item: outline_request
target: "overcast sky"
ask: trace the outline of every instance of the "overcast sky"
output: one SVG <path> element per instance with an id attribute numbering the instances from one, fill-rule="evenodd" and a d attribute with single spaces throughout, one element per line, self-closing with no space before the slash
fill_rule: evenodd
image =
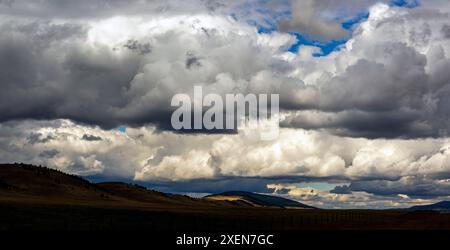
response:
<path id="1" fill-rule="evenodd" d="M 208 193 L 236 189 L 282 195 L 319 207 L 403 207 L 450 198 L 450 2 L 446 0 L 337 0 L 240 0 L 236 1 L 216 0 L 134 0 L 130 1 L 108 0 L 40 0 L 34 1 L 0 0 L 0 163 L 23 162 L 44 165 L 97 180 L 135 181 L 166 192 L 195 192 Z M 279 139 L 272 141 L 261 141 L 256 130 L 244 130 L 234 134 L 214 134 L 208 133 L 182 134 L 174 132 L 170 127 L 171 99 L 174 94 L 191 92 L 199 84 L 209 93 L 227 94 L 239 89 L 244 93 L 280 93 L 281 127 Z"/>

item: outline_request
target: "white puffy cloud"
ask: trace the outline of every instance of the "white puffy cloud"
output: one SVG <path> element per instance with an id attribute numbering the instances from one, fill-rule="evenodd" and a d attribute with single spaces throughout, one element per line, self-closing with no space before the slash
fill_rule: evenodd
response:
<path id="1" fill-rule="evenodd" d="M 264 90 L 271 93 L 277 88 L 262 76 L 271 76 L 278 84 L 289 77 L 283 76 L 291 66 L 281 57 L 296 40 L 294 36 L 276 32 L 272 34 L 259 34 L 255 27 L 225 15 L 194 14 L 186 15 L 144 17 L 140 16 L 118 16 L 103 18 L 99 20 L 63 21 L 8 18 L 0 19 L 0 55 L 0 65 L 9 68 L 0 72 L 3 88 L 1 94 L 0 121 L 19 119 L 67 119 L 109 128 L 125 125 L 140 126 L 151 123 L 165 129 L 170 129 L 168 122 L 173 109 L 170 105 L 171 97 L 178 93 L 192 92 L 194 85 L 207 86 L 211 92 L 223 94 L 238 88 L 244 92 Z"/>
<path id="2" fill-rule="evenodd" d="M 310 38 L 321 41 L 338 40 L 344 40 L 349 37 L 350 31 L 344 29 L 342 23 L 349 21 L 367 11 L 369 7 L 377 3 L 389 3 L 389 0 L 290 0 L 291 8 L 291 14 L 289 20 L 282 20 L 278 23 L 281 30 L 289 32 L 296 32 L 304 35 Z M 415 5 L 415 0 L 410 1 L 405 1 L 407 6 Z"/>
<path id="3" fill-rule="evenodd" d="M 330 40 L 334 39 L 336 40 L 345 38 L 348 34 L 346 30 L 338 23 L 334 21 L 328 20 L 320 16 L 321 13 L 317 10 L 317 6 L 318 1 L 312 0 L 292 0 L 292 20 L 288 21 L 281 21 L 279 24 L 281 30 L 284 31 L 296 32 L 306 34 L 311 36 L 320 40 Z"/>
<path id="4" fill-rule="evenodd" d="M 0 156 L 6 162 L 21 161 L 47 165 L 71 172 L 85 175 L 96 173 L 126 177 L 147 181 L 158 180 L 183 180 L 225 177 L 278 177 L 285 176 L 349 180 L 355 181 L 368 179 L 395 180 L 407 175 L 420 176 L 434 176 L 435 180 L 444 180 L 450 169 L 448 162 L 450 143 L 447 139 L 409 140 L 375 140 L 340 137 L 324 133 L 294 129 L 281 129 L 279 138 L 274 141 L 260 141 L 259 130 L 245 129 L 234 135 L 186 135 L 169 132 L 159 132 L 153 127 L 128 128 L 125 133 L 115 130 L 106 131 L 98 127 L 78 125 L 67 120 L 56 120 L 47 122 L 11 122 L 2 124 L 0 138 L 2 148 Z"/>
<path id="5" fill-rule="evenodd" d="M 272 194 L 296 200 L 303 203 L 320 208 L 337 209 L 375 209 L 398 208 L 406 208 L 418 205 L 423 205 L 432 203 L 438 201 L 437 199 L 432 199 L 410 198 L 409 196 L 402 194 L 387 196 L 376 195 L 365 192 L 355 192 L 343 194 L 332 193 L 328 190 L 322 190 L 311 187 L 300 187 L 294 184 L 270 184 L 266 187 L 274 192 Z"/>

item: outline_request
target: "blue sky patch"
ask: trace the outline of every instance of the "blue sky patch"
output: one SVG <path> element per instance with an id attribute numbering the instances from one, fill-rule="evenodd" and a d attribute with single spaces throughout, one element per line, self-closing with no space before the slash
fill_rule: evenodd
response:
<path id="1" fill-rule="evenodd" d="M 318 189 L 322 191 L 329 191 L 335 188 L 336 186 L 336 184 L 332 184 L 323 182 L 312 182 L 308 183 L 302 183 L 296 184 L 297 187 L 302 188 L 313 188 Z"/>
<path id="2" fill-rule="evenodd" d="M 335 51 L 339 51 L 349 38 L 340 40 L 334 40 L 323 42 L 316 40 L 308 38 L 305 34 L 295 33 L 290 33 L 295 35 L 298 41 L 287 50 L 293 53 L 297 53 L 301 46 L 314 46 L 320 48 L 320 52 L 315 52 L 312 56 L 317 57 L 326 56 Z M 257 28 L 258 33 L 264 33 L 268 34 L 278 31 L 277 24 L 272 21 L 277 20 L 281 17 L 287 18 L 292 13 L 281 12 L 283 13 L 278 13 L 277 17 L 268 18 L 267 20 L 264 20 L 263 24 L 257 21 L 248 21 L 249 24 Z M 343 28 L 350 31 L 353 29 L 354 25 L 360 23 L 365 20 L 370 16 L 367 10 L 353 17 L 342 22 L 341 24 Z M 419 0 L 391 0 L 390 5 L 395 6 L 407 8 L 414 8 L 419 6 Z M 268 13 L 268 11 L 263 9 L 256 10 L 262 14 L 266 14 L 273 15 L 273 13 Z"/>
<path id="3" fill-rule="evenodd" d="M 123 133 L 127 132 L 126 131 L 126 127 L 125 126 L 121 126 L 117 128 L 117 130 Z"/>
<path id="4" fill-rule="evenodd" d="M 420 4 L 419 0 L 392 0 L 391 2 L 391 6 L 397 6 L 407 8 L 414 8 L 419 6 Z"/>
<path id="5" fill-rule="evenodd" d="M 301 34 L 297 33 L 292 33 L 298 38 L 298 42 L 289 48 L 289 51 L 293 53 L 297 53 L 300 47 L 304 45 L 307 46 L 313 46 L 317 47 L 322 50 L 313 54 L 314 57 L 326 56 L 335 51 L 339 51 L 339 50 L 349 39 L 335 40 L 325 42 L 321 42 L 317 40 L 308 39 L 307 37 Z M 364 12 L 352 18 L 347 20 L 342 23 L 342 27 L 347 30 L 351 30 L 354 26 L 354 25 L 359 23 L 365 20 L 369 17 L 369 12 Z"/>
<path id="6" fill-rule="evenodd" d="M 346 43 L 348 41 L 346 40 L 333 40 L 329 42 L 322 42 L 314 40 L 311 40 L 302 35 L 298 33 L 292 33 L 297 37 L 298 41 L 298 42 L 290 47 L 288 50 L 289 51 L 293 53 L 297 53 L 300 47 L 303 46 L 314 46 L 319 48 L 322 50 L 319 52 L 313 53 L 313 56 L 316 57 L 325 56 L 330 54 L 331 52 L 339 50 L 340 46 Z"/>

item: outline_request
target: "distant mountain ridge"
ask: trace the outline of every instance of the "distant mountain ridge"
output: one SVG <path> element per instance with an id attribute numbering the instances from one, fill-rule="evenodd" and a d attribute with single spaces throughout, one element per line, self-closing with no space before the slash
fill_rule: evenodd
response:
<path id="1" fill-rule="evenodd" d="M 414 206 L 410 208 L 409 209 L 409 210 L 418 211 L 450 211 L 450 201 L 442 201 L 437 203 L 426 205 Z"/>
<path id="2" fill-rule="evenodd" d="M 228 191 L 230 192 L 225 192 L 217 194 L 211 195 L 206 196 L 205 198 L 211 200 L 216 200 L 236 202 L 246 203 L 253 206 L 264 207 L 294 208 L 301 209 L 315 209 L 314 207 L 303 204 L 299 202 L 284 198 L 280 197 L 260 194 L 250 192 L 236 191 Z"/>

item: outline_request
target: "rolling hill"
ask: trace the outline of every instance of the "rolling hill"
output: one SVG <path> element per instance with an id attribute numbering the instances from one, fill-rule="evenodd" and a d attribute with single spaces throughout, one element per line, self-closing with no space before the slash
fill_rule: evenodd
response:
<path id="1" fill-rule="evenodd" d="M 248 206 L 265 207 L 291 208 L 302 209 L 313 209 L 315 208 L 295 201 L 280 197 L 259 194 L 255 193 L 239 191 L 229 191 L 231 192 L 226 192 L 218 194 L 206 196 L 205 198 L 209 200 L 218 201 L 226 201 L 234 203 L 243 204 L 250 205 Z"/>
<path id="2" fill-rule="evenodd" d="M 426 205 L 416 206 L 409 208 L 409 210 L 416 211 L 450 211 L 450 201 L 443 201 L 433 204 Z"/>
<path id="3" fill-rule="evenodd" d="M 141 186 L 117 182 L 97 183 L 92 183 L 80 177 L 63 173 L 63 172 L 49 168 L 23 164 L 0 164 L 0 202 L 17 202 L 39 204 L 67 204 L 97 206 L 102 207 L 106 206 L 129 207 L 166 207 L 183 206 L 187 207 L 206 206 L 215 206 L 219 205 L 212 202 L 180 195 L 172 195 L 150 190 Z"/>
<path id="4" fill-rule="evenodd" d="M 2 164 L 0 167 L 0 193 L 2 198 L 14 198 L 18 199 L 39 198 L 44 198 L 51 200 L 88 200 L 99 199 L 112 200 L 109 194 L 95 185 L 79 177 L 73 175 L 69 175 L 59 171 L 47 168 L 23 164 Z"/>

